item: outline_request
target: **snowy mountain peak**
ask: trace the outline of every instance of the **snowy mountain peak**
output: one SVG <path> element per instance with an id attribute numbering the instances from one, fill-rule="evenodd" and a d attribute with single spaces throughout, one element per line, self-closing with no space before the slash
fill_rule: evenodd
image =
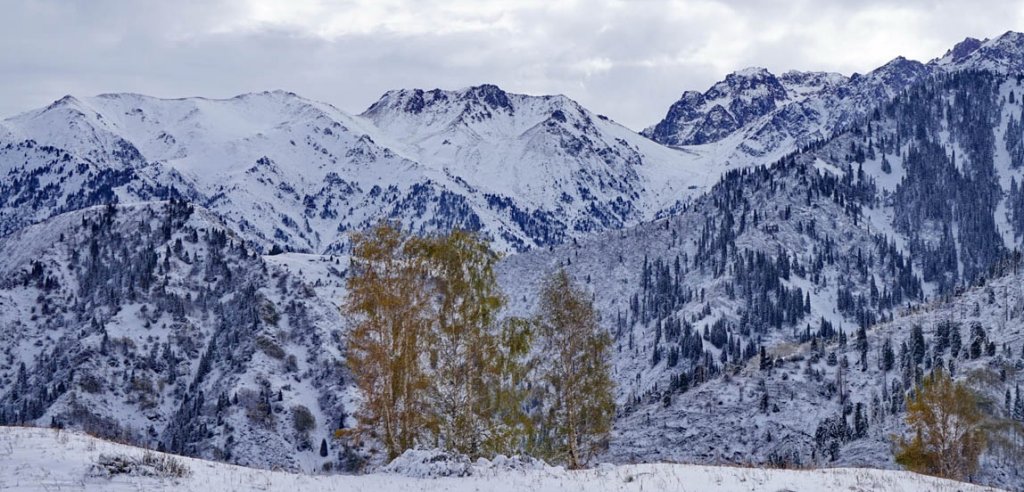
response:
<path id="1" fill-rule="evenodd" d="M 737 70 L 726 76 L 726 80 L 733 79 L 753 79 L 773 77 L 773 74 L 764 67 L 752 66 Z"/>
<path id="2" fill-rule="evenodd" d="M 111 154 L 130 147 L 114 129 L 111 121 L 102 114 L 102 110 L 93 104 L 95 98 L 81 99 L 71 95 L 66 95 L 43 108 L 34 110 L 9 118 L 3 122 L 10 132 L 10 138 L 16 141 L 33 141 L 39 144 L 69 150 L 78 150 L 93 164 L 105 164 L 111 162 L 120 162 L 124 159 L 107 159 Z M 27 163 L 11 163 L 0 161 L 0 172 L 6 172 L 9 164 L 29 164 Z M 137 154 L 136 151 L 128 150 L 122 155 Z"/>
<path id="3" fill-rule="evenodd" d="M 1013 31 L 1007 31 L 994 40 L 994 44 L 1005 46 L 1013 46 L 1019 49 L 1024 45 L 1024 33 Z"/>
<path id="4" fill-rule="evenodd" d="M 78 106 L 82 103 L 76 98 L 72 95 L 68 94 L 56 100 L 48 106 L 47 106 L 46 110 L 55 109 L 63 107 Z"/>
<path id="5" fill-rule="evenodd" d="M 281 89 L 273 89 L 273 90 L 245 93 L 234 97 L 238 98 L 259 97 L 268 97 L 266 96 L 281 98 L 294 98 L 305 99 L 293 92 Z"/>
<path id="6" fill-rule="evenodd" d="M 915 60 L 908 59 L 903 56 L 897 56 L 885 64 L 869 73 L 890 72 L 900 71 L 908 69 L 913 69 L 924 65 L 920 62 Z"/>
<path id="7" fill-rule="evenodd" d="M 507 213 L 526 228 L 536 231 L 538 245 L 562 241 L 563 227 L 580 233 L 611 228 L 647 217 L 685 197 L 695 187 L 695 176 L 707 172 L 692 164 L 693 156 L 664 148 L 611 121 L 592 113 L 563 95 L 530 95 L 509 93 L 493 85 L 482 85 L 458 90 L 432 90 L 408 89 L 388 92 L 361 115 L 386 134 L 398 141 L 399 148 L 411 159 L 445 175 L 458 176 L 461 183 L 486 195 L 488 208 L 502 214 Z"/>
<path id="8" fill-rule="evenodd" d="M 563 123 L 571 121 L 582 131 L 593 123 L 590 114 L 576 102 L 564 96 L 539 96 L 509 93 L 495 85 L 486 84 L 458 90 L 443 90 L 401 89 L 387 92 L 361 115 L 388 133 L 414 147 L 422 147 L 424 141 L 443 135 L 438 143 L 443 146 L 457 145 L 461 135 L 474 142 L 481 139 L 493 141 L 519 137 L 536 126 L 548 121 Z"/>
<path id="9" fill-rule="evenodd" d="M 790 70 L 779 76 L 779 80 L 786 89 L 794 92 L 801 93 L 807 90 L 821 90 L 834 88 L 848 81 L 848 77 L 839 73 L 831 72 L 819 72 Z"/>
<path id="10" fill-rule="evenodd" d="M 14 141 L 30 141 L 55 151 L 60 163 L 44 153 L 27 160 L 14 150 L 0 157 L 0 172 L 15 179 L 22 174 L 35 176 L 44 192 L 20 188 L 9 193 L 25 194 L 24 205 L 3 218 L 16 224 L 47 217 L 66 201 L 80 206 L 111 201 L 128 202 L 167 196 L 171 189 L 212 208 L 237 226 L 248 238 L 267 245 L 273 243 L 299 250 L 321 250 L 343 237 L 347 230 L 366 218 L 361 213 L 338 213 L 359 206 L 373 216 L 399 212 L 378 210 L 399 197 L 367 196 L 384 175 L 392 185 L 408 185 L 419 167 L 386 146 L 387 138 L 366 121 L 346 114 L 329 105 L 305 99 L 285 90 L 244 94 L 227 99 L 188 98 L 165 99 L 136 94 L 108 94 L 82 99 L 66 98 L 43 109 L 5 120 Z M 83 192 L 81 181 L 97 188 Z M 114 174 L 99 175 L 94 167 Z M 337 184 L 337 176 L 344 176 L 345 183 Z M 262 161 L 273 165 L 253 165 Z"/>
<path id="11" fill-rule="evenodd" d="M 72 95 L 68 94 L 60 98 L 43 108 L 27 112 L 20 115 L 9 118 L 10 120 L 21 119 L 30 119 L 44 117 L 48 114 L 55 113 L 72 118 L 83 118 L 88 116 L 94 119 L 96 118 L 97 112 L 86 102 Z"/>
<path id="12" fill-rule="evenodd" d="M 1010 72 L 1019 72 L 1024 70 L 1024 33 L 1009 31 L 992 40 L 986 42 L 965 59 L 966 62 L 974 62 L 971 68 L 1003 70 Z"/>
<path id="13" fill-rule="evenodd" d="M 380 112 L 392 108 L 400 108 L 404 111 L 413 114 L 417 114 L 423 111 L 428 104 L 432 104 L 441 100 L 447 100 L 447 96 L 441 91 L 436 89 L 432 91 L 425 92 L 419 89 L 407 90 L 402 90 L 390 91 L 386 93 L 363 114 Z"/>
<path id="14" fill-rule="evenodd" d="M 965 58 L 982 46 L 982 41 L 972 37 L 968 37 L 954 46 L 954 47 L 947 51 L 943 58 L 947 58 L 954 62 L 958 62 Z"/>
<path id="15" fill-rule="evenodd" d="M 851 85 L 873 85 L 878 87 L 873 92 L 883 95 L 882 102 L 893 95 L 901 89 L 909 85 L 923 76 L 927 75 L 929 71 L 926 65 L 918 61 L 908 59 L 902 56 L 898 56 L 880 67 L 873 70 L 865 75 L 853 74 L 850 79 Z"/>
<path id="16" fill-rule="evenodd" d="M 420 114 L 424 112 L 449 112 L 454 109 L 464 112 L 470 112 L 477 106 L 493 111 L 503 111 L 510 114 L 515 110 L 509 94 L 493 84 L 484 84 L 454 91 L 436 89 L 425 91 L 421 89 L 403 89 L 390 91 L 386 93 L 363 113 L 364 116 L 372 117 L 388 112 L 399 111 L 411 114 Z"/>
<path id="17" fill-rule="evenodd" d="M 671 106 L 663 119 L 642 133 L 646 136 L 668 146 L 686 146 L 718 143 L 725 148 L 716 151 L 730 161 L 765 163 L 784 154 L 786 150 L 825 137 L 835 130 L 846 126 L 869 110 L 885 102 L 914 83 L 932 74 L 965 69 L 1015 73 L 1024 71 L 1024 35 L 1010 31 L 992 40 L 965 39 L 949 50 L 945 55 L 926 64 L 900 56 L 865 74 L 856 73 L 848 77 L 833 73 L 789 71 L 778 78 L 764 68 L 748 68 L 730 74 L 703 93 L 688 90 Z"/>
<path id="18" fill-rule="evenodd" d="M 513 109 L 507 93 L 495 85 L 488 84 L 478 86 L 469 88 L 464 92 L 468 98 L 472 98 L 487 105 L 493 109 L 506 109 L 510 111 Z"/>
<path id="19" fill-rule="evenodd" d="M 1006 73 L 1013 73 L 1024 71 L 1024 34 L 1013 31 L 1009 31 L 993 39 L 978 40 L 973 38 L 968 38 L 958 43 L 942 57 L 931 61 L 929 65 L 949 70 L 969 69 L 974 70 L 988 70 Z"/>
<path id="20" fill-rule="evenodd" d="M 644 132 L 646 136 L 667 145 L 698 145 L 717 141 L 756 119 L 774 110 L 780 102 L 788 98 L 787 90 L 776 76 L 764 68 L 752 67 L 729 74 L 702 94 L 692 91 L 685 92 L 682 98 L 670 107 L 668 114 L 660 123 Z"/>
<path id="21" fill-rule="evenodd" d="M 115 132 L 136 126 L 138 122 L 154 125 L 177 126 L 192 124 L 202 125 L 203 119 L 232 117 L 238 125 L 233 126 L 250 129 L 257 125 L 278 125 L 283 122 L 317 118 L 344 119 L 347 115 L 329 105 L 304 98 L 292 92 L 277 90 L 242 94 L 226 99 L 214 99 L 202 97 L 162 98 L 135 93 L 105 93 L 81 99 L 68 95 L 43 108 L 7 119 L 15 126 L 33 118 L 46 117 L 47 113 L 57 112 L 59 117 L 66 117 L 67 111 L 74 115 L 81 116 L 90 115 L 94 121 L 107 130 Z M 222 126 L 226 121 L 218 121 Z"/>
<path id="22" fill-rule="evenodd" d="M 761 67 L 749 67 L 744 69 L 736 71 L 727 75 L 724 80 L 714 85 L 711 90 L 735 93 L 754 89 L 758 89 L 764 86 L 773 89 L 783 89 L 775 75 L 770 72 L 765 68 Z"/>

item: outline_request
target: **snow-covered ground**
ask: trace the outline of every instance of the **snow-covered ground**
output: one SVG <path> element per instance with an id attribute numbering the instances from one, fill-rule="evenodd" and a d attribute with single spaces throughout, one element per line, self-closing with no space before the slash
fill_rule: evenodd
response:
<path id="1" fill-rule="evenodd" d="M 834 490 L 857 491 L 980 491 L 993 489 L 903 472 L 868 469 L 778 470 L 669 464 L 603 466 L 581 471 L 567 471 L 561 468 L 545 467 L 517 470 L 485 463 L 473 464 L 471 476 L 462 477 L 419 478 L 395 473 L 380 473 L 356 476 L 342 475 L 303 475 L 255 469 L 174 456 L 187 470 L 185 477 L 158 477 L 127 474 L 108 478 L 94 468 L 101 455 L 140 460 L 147 451 L 90 437 L 79 433 L 36 428 L 1 427 L 0 432 L 0 490 L 20 491 L 81 490 L 119 491 L 123 490 L 226 491 L 232 490 L 297 491 L 343 490 L 376 492 L 414 490 L 423 491 L 621 491 L 662 490 L 685 491 L 811 491 Z"/>

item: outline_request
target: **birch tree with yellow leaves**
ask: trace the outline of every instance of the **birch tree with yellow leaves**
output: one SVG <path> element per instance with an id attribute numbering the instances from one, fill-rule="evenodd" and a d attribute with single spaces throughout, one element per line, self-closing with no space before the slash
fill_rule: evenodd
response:
<path id="1" fill-rule="evenodd" d="M 356 415 L 359 432 L 369 431 L 382 442 L 390 459 L 415 446 L 429 421 L 425 396 L 430 380 L 421 362 L 422 354 L 426 352 L 432 320 L 424 266 L 410 253 L 411 245 L 397 228 L 385 222 L 373 229 L 353 236 L 353 255 L 347 282 L 348 296 L 343 307 L 350 320 L 351 328 L 347 341 L 347 359 L 364 400 Z"/>
<path id="2" fill-rule="evenodd" d="M 957 480 L 964 480 L 977 471 L 979 457 L 986 444 L 986 417 L 980 407 L 976 396 L 966 385 L 956 382 L 939 367 L 924 380 L 907 402 L 907 421 L 912 433 L 910 439 L 899 437 L 896 461 L 911 471 Z"/>
<path id="3" fill-rule="evenodd" d="M 611 336 L 600 328 L 597 314 L 587 293 L 572 281 L 564 270 L 559 270 L 545 280 L 540 297 L 536 322 L 538 333 L 538 351 L 539 397 L 543 403 L 543 411 L 538 426 L 536 445 L 538 454 L 550 460 L 564 463 L 571 468 L 582 468 L 599 452 L 606 447 L 614 413 L 613 384 L 608 365 Z"/>
<path id="4" fill-rule="evenodd" d="M 525 361 L 531 347 L 529 324 L 514 318 L 499 320 L 498 315 L 505 303 L 492 269 L 498 258 L 476 234 L 462 231 L 426 237 L 407 237 L 391 224 L 384 223 L 369 231 L 355 236 L 345 309 L 352 323 L 347 345 L 348 361 L 365 401 L 357 415 L 360 425 L 356 432 L 372 431 L 384 443 L 390 460 L 418 444 L 455 451 L 473 457 L 520 453 L 524 448 L 532 425 L 523 408 L 528 370 Z"/>

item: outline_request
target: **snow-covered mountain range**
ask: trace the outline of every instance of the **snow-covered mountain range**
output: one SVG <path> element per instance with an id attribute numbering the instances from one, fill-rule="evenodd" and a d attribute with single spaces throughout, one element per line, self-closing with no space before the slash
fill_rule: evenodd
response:
<path id="1" fill-rule="evenodd" d="M 231 463 L 312 471 L 323 466 L 350 467 L 357 453 L 330 440 L 332 429 L 347 426 L 356 400 L 344 363 L 345 322 L 335 309 L 344 292 L 349 232 L 391 217 L 416 234 L 458 228 L 482 231 L 506 257 L 497 270 L 513 314 L 530 314 L 541 277 L 561 267 L 592 291 L 603 324 L 615 337 L 614 365 L 619 413 L 606 459 L 620 462 L 668 459 L 706 463 L 893 467 L 888 437 L 903 430 L 904 397 L 921 374 L 937 364 L 988 378 L 985 395 L 1011 401 L 995 413 L 1014 419 L 1024 344 L 1018 255 L 1024 231 L 1024 36 L 1010 32 L 989 41 L 967 39 L 928 64 L 899 58 L 863 76 L 743 69 L 703 92 L 686 91 L 662 122 L 638 134 L 563 97 L 510 94 L 491 84 L 452 90 L 392 90 L 358 116 L 281 90 L 226 99 L 160 99 L 135 94 L 65 97 L 46 107 L 0 121 L 0 424 L 68 425 L 134 443 Z M 1010 450 L 989 450 L 979 480 L 1012 488 L 1022 483 Z M 955 323 L 964 348 L 951 351 L 946 323 Z M 887 343 L 900 358 L 890 368 L 884 364 Z M 330 444 L 327 459 L 317 454 L 321 441 Z"/>
<path id="2" fill-rule="evenodd" d="M 695 194 L 715 178 L 693 154 L 662 147 L 562 96 L 539 97 L 510 94 L 488 85 L 457 91 L 401 91 L 387 93 L 362 116 L 352 116 L 327 105 L 281 91 L 243 95 L 223 101 L 198 98 L 167 100 L 132 94 L 110 94 L 80 99 L 68 95 L 45 108 L 5 120 L 0 135 L 0 173 L 7 177 L 0 189 L 0 230 L 9 231 L 67 210 L 113 200 L 128 202 L 177 196 L 199 203 L 221 215 L 242 235 L 260 245 L 317 253 L 343 249 L 345 233 L 386 217 L 400 219 L 413 232 L 457 227 L 485 231 L 501 250 L 512 251 L 558 243 L 595 231 L 618 228 L 652 218 L 654 212 Z"/>

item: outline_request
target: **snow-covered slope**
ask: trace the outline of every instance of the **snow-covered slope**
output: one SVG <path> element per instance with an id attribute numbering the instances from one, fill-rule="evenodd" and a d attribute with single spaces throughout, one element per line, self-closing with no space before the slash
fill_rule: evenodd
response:
<path id="1" fill-rule="evenodd" d="M 68 96 L 47 107 L 6 120 L 11 133 L 6 153 L 0 156 L 0 169 L 14 181 L 0 196 L 0 204 L 12 218 L 23 218 L 26 209 L 36 211 L 15 225 L 77 206 L 70 197 L 83 187 L 73 182 L 106 170 L 121 179 L 98 187 L 104 193 L 83 204 L 182 196 L 200 203 L 219 213 L 243 235 L 267 250 L 272 243 L 300 250 L 329 250 L 347 230 L 390 216 L 407 219 L 411 228 L 431 219 L 478 229 L 480 219 L 463 205 L 464 197 L 448 198 L 446 214 L 437 212 L 437 201 L 449 194 L 432 180 L 430 171 L 375 143 L 376 132 L 365 122 L 328 106 L 278 91 L 218 100 L 198 98 L 167 100 L 131 94 L 108 94 L 82 100 Z M 145 185 L 158 188 L 158 192 L 146 192 Z M 38 188 L 49 185 L 44 195 Z"/>
<path id="2" fill-rule="evenodd" d="M 417 156 L 418 161 L 462 178 L 471 185 L 504 197 L 512 198 L 532 208 L 555 210 L 577 230 L 590 231 L 633 222 L 688 196 L 691 184 L 702 190 L 713 179 L 694 155 L 661 147 L 602 116 L 593 114 L 566 96 L 530 96 L 506 93 L 492 84 L 456 91 L 430 90 L 405 90 L 388 92 L 363 114 L 380 128 L 404 143 L 407 150 Z"/>
<path id="3" fill-rule="evenodd" d="M 96 467 L 97 463 L 110 463 L 119 458 L 128 463 L 159 462 L 165 455 L 101 440 L 78 433 L 39 429 L 0 427 L 0 488 L 14 492 L 53 490 L 123 491 L 136 490 L 169 491 L 328 491 L 339 490 L 362 491 L 507 491 L 532 490 L 537 492 L 574 490 L 601 491 L 632 491 L 655 490 L 739 492 L 761 490 L 781 490 L 808 492 L 825 490 L 870 491 L 889 490 L 912 491 L 989 491 L 993 489 L 903 472 L 865 469 L 779 470 L 670 464 L 603 466 L 591 470 L 569 471 L 559 468 L 543 467 L 524 470 L 504 467 L 499 463 L 481 462 L 473 465 L 469 476 L 457 477 L 419 478 L 400 474 L 382 473 L 363 475 L 298 475 L 281 472 L 253 469 L 181 457 L 169 457 L 181 465 L 185 477 L 161 476 L 155 467 L 138 466 L 136 472 L 107 476 L 105 467 Z M 157 476 L 143 476 L 148 472 Z"/>
<path id="4" fill-rule="evenodd" d="M 950 300 L 898 314 L 893 320 L 874 326 L 866 332 L 867 365 L 859 366 L 860 355 L 853 329 L 847 343 L 796 340 L 775 344 L 769 351 L 769 366 L 756 359 L 731 375 L 668 398 L 650 398 L 618 420 L 611 453 L 621 459 L 630 457 L 707 462 L 743 462 L 760 455 L 765 463 L 798 463 L 822 466 L 867 466 L 893 469 L 891 436 L 908 433 L 903 420 L 903 392 L 912 387 L 935 366 L 940 364 L 979 393 L 993 419 L 1001 419 L 1005 434 L 998 431 L 992 436 L 974 480 L 1019 491 L 1024 484 L 1024 477 L 1015 459 L 1021 448 L 1003 444 L 1019 442 L 1022 436 L 1019 430 L 1020 367 L 1024 366 L 1024 336 L 1022 278 L 1010 268 L 1007 274 Z M 923 333 L 920 364 L 913 361 L 916 352 L 913 329 L 916 325 Z M 886 345 L 892 347 L 893 367 L 886 370 L 883 359 Z M 953 329 L 957 331 L 957 350 L 949 347 Z"/>
<path id="5" fill-rule="evenodd" d="M 159 203 L 94 207 L 64 214 L 0 239 L 0 401 L 0 422 L 71 426 L 127 442 L 241 464 L 310 471 L 322 440 L 345 424 L 350 402 L 341 341 L 343 325 L 333 302 L 318 297 L 315 287 L 283 266 L 263 260 L 211 212 L 180 202 Z"/>
<path id="6" fill-rule="evenodd" d="M 65 97 L 48 106 L 3 121 L 0 131 L 0 236 L 62 212 L 98 204 L 184 197 L 221 215 L 237 232 L 267 251 L 274 245 L 301 252 L 340 252 L 346 244 L 346 233 L 386 217 L 402 220 L 409 230 L 420 232 L 457 227 L 485 231 L 499 250 L 516 251 L 557 244 L 594 232 L 617 229 L 652 219 L 710 188 L 726 170 L 768 163 L 850 125 L 913 84 L 932 75 L 967 69 L 984 69 L 1011 72 L 1019 69 L 1021 35 L 1011 32 L 988 42 L 964 41 L 944 57 L 925 64 L 899 58 L 863 76 L 791 71 L 778 77 L 761 68 L 738 71 L 703 93 L 687 92 L 659 124 L 646 131 L 652 142 L 563 96 L 531 96 L 508 93 L 491 84 L 451 91 L 410 89 L 388 92 L 359 117 L 284 91 L 247 94 L 228 99 L 160 99 L 133 94 L 108 94 L 87 98 Z"/>
<path id="7" fill-rule="evenodd" d="M 1019 73 L 1024 69 L 1024 34 L 1012 31 L 1007 32 L 993 39 L 978 40 L 969 37 L 956 45 L 941 57 L 931 61 L 930 65 L 941 67 L 946 70 L 987 70 L 1010 74 Z"/>

